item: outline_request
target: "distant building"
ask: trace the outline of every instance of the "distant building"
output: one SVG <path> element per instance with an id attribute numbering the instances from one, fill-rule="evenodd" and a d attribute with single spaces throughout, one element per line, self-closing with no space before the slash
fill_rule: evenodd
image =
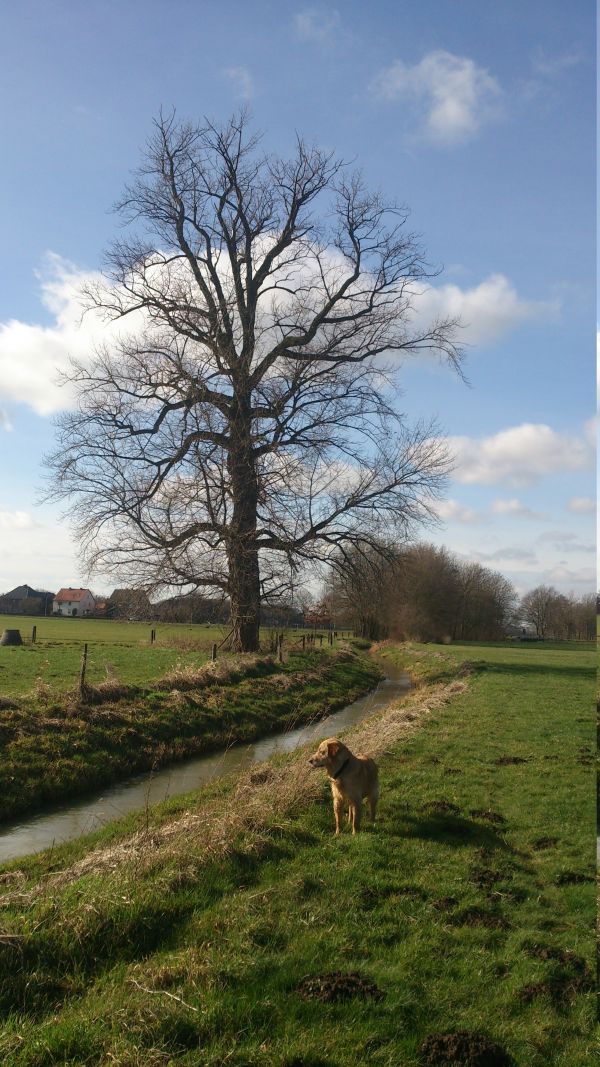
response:
<path id="1" fill-rule="evenodd" d="M 71 588 L 62 588 L 55 596 L 53 602 L 53 614 L 67 616 L 86 616 L 94 613 L 96 600 L 89 589 Z"/>
<path id="2" fill-rule="evenodd" d="M 0 596 L 0 614 L 33 615 L 51 613 L 54 593 L 35 589 L 28 585 L 24 584 Z"/>

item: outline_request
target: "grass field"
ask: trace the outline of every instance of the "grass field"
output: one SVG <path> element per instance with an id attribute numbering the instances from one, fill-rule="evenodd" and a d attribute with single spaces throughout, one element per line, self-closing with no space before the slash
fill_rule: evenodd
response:
<path id="1" fill-rule="evenodd" d="M 84 642 L 88 644 L 88 660 L 87 679 L 94 686 L 108 679 L 134 685 L 149 684 L 177 666 L 196 666 L 209 660 L 213 643 L 220 644 L 227 636 L 230 627 L 217 624 L 207 625 L 143 623 L 108 620 L 0 616 L 0 633 L 6 628 L 19 629 L 24 642 L 22 646 L 0 646 L 0 695 L 19 695 L 42 687 L 64 692 L 77 685 Z M 300 636 L 296 631 L 286 631 L 287 644 Z M 261 632 L 262 641 L 268 646 L 271 631 L 267 629 Z M 150 644 L 151 629 L 156 629 L 156 643 Z M 36 643 L 31 643 L 32 627 L 37 628 Z"/>
<path id="2" fill-rule="evenodd" d="M 381 816 L 375 831 L 333 838 L 331 802 L 320 773 L 308 771 L 303 754 L 153 810 L 107 828 L 90 841 L 79 841 L 0 871 L 4 923 L 0 946 L 0 1004 L 5 1018 L 0 1054 L 7 1067 L 92 1064 L 152 1067 L 169 1064 L 246 1067 L 346 1067 L 350 1064 L 390 1067 L 509 1067 L 586 1067 L 592 1061 L 595 828 L 593 779 L 595 663 L 590 650 L 537 646 L 385 647 L 379 653 L 406 666 L 421 685 L 397 712 L 384 712 L 352 734 L 379 757 L 382 781 Z M 449 1059 L 452 1046 L 465 1054 Z"/>

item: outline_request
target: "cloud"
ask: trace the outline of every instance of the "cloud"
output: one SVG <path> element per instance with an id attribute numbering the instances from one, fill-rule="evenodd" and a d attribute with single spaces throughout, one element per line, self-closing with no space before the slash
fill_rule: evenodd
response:
<path id="1" fill-rule="evenodd" d="M 574 497 L 567 503 L 567 509 L 572 512 L 583 514 L 596 512 L 596 503 L 591 497 Z"/>
<path id="2" fill-rule="evenodd" d="M 557 313 L 560 305 L 557 301 L 548 302 L 523 300 L 518 294 L 511 282 L 502 274 L 493 274 L 478 285 L 469 289 L 462 289 L 453 283 L 435 287 L 427 287 L 417 299 L 415 309 L 418 320 L 430 321 L 436 318 L 459 318 L 464 327 L 460 334 L 461 342 L 475 345 L 482 345 L 492 343 L 528 319 L 552 316 Z"/>
<path id="3" fill-rule="evenodd" d="M 544 515 L 533 510 L 516 498 L 506 500 L 498 499 L 492 503 L 491 509 L 494 514 L 526 519 L 538 520 L 544 518 Z"/>
<path id="4" fill-rule="evenodd" d="M 5 511 L 0 511 L 0 529 L 12 531 L 21 531 L 35 528 L 39 525 L 28 512 L 16 511 L 11 512 Z"/>
<path id="5" fill-rule="evenodd" d="M 8 412 L 4 409 L 0 409 L 0 429 L 6 432 L 10 432 L 13 428 Z"/>
<path id="6" fill-rule="evenodd" d="M 445 521 L 454 521 L 465 524 L 475 524 L 483 521 L 482 517 L 479 513 L 472 509 L 459 504 L 457 501 L 450 499 L 448 500 L 436 502 L 434 509 L 439 518 Z"/>
<path id="7" fill-rule="evenodd" d="M 331 40 L 341 30 L 341 17 L 339 11 L 333 9 L 326 11 L 315 8 L 308 8 L 294 15 L 293 23 L 296 34 L 302 40 L 324 44 Z"/>
<path id="8" fill-rule="evenodd" d="M 526 423 L 502 431 L 490 437 L 477 439 L 464 436 L 449 437 L 447 442 L 455 457 L 454 479 L 462 483 L 491 485 L 503 482 L 517 487 L 530 485 L 544 477 L 564 472 L 589 469 L 593 466 L 594 453 L 590 443 L 584 439 L 554 431 L 548 425 Z"/>
<path id="9" fill-rule="evenodd" d="M 576 570 L 569 569 L 567 566 L 559 565 L 547 571 L 544 575 L 544 580 L 549 583 L 576 584 L 582 584 L 589 587 L 590 591 L 596 588 L 596 572 L 595 568 L 589 567 L 580 568 Z"/>
<path id="10" fill-rule="evenodd" d="M 539 543 L 548 543 L 562 553 L 572 555 L 577 552 L 588 553 L 595 553 L 596 549 L 596 545 L 590 543 L 586 544 L 578 541 L 578 535 L 570 531 L 550 530 L 541 534 L 537 539 Z"/>
<path id="11" fill-rule="evenodd" d="M 497 80 L 471 59 L 455 55 L 444 50 L 429 52 L 417 65 L 409 66 L 399 59 L 379 73 L 372 83 L 371 89 L 378 97 L 389 100 L 415 100 L 417 107 L 423 136 L 431 143 L 443 147 L 452 147 L 472 139 L 484 125 L 499 115 L 502 90 Z"/>
<path id="12" fill-rule="evenodd" d="M 255 94 L 255 84 L 252 76 L 246 67 L 240 66 L 226 68 L 223 72 L 230 80 L 237 96 L 245 100 L 251 99 Z"/>
<path id="13" fill-rule="evenodd" d="M 60 385 L 60 375 L 68 370 L 72 358 L 87 362 L 100 342 L 106 342 L 139 329 L 143 313 L 132 313 L 129 322 L 108 322 L 100 312 L 89 312 L 83 315 L 81 297 L 82 286 L 99 281 L 100 273 L 81 270 L 54 253 L 47 253 L 42 271 L 36 272 L 40 284 L 42 305 L 53 317 L 53 324 L 45 326 L 12 320 L 0 324 L 0 407 L 15 403 L 25 404 L 38 415 L 48 416 L 72 406 L 73 397 L 69 387 Z"/>
<path id="14" fill-rule="evenodd" d="M 519 562 L 536 563 L 537 559 L 534 553 L 529 549 L 518 547 L 512 547 L 508 546 L 496 550 L 491 553 L 473 553 L 474 558 L 479 562 Z"/>
<path id="15" fill-rule="evenodd" d="M 532 69 L 537 74 L 549 78 L 554 78 L 565 70 L 581 64 L 584 60 L 583 54 L 579 52 L 572 52 L 564 53 L 559 55 L 549 56 L 542 47 L 538 47 L 534 52 L 532 58 Z"/>

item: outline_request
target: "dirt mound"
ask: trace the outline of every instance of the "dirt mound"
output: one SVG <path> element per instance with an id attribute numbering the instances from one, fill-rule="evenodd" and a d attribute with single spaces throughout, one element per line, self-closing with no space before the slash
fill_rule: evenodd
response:
<path id="1" fill-rule="evenodd" d="M 344 1001 L 356 998 L 381 1000 L 385 995 L 374 982 L 357 972 L 346 972 L 337 971 L 314 976 L 305 976 L 298 987 L 298 991 L 303 998 L 314 999 L 329 1003 Z"/>
<path id="2" fill-rule="evenodd" d="M 493 763 L 498 766 L 523 764 L 531 761 L 529 757 L 511 756 L 503 756 L 494 760 Z"/>
<path id="3" fill-rule="evenodd" d="M 449 911 L 453 908 L 458 905 L 458 899 L 451 896 L 440 898 L 432 901 L 432 905 L 436 910 L 444 912 Z"/>
<path id="4" fill-rule="evenodd" d="M 514 1067 L 515 1062 L 505 1050 L 484 1034 L 474 1031 L 458 1031 L 453 1033 L 431 1034 L 422 1042 L 418 1049 L 420 1063 L 425 1067 Z"/>
<path id="5" fill-rule="evenodd" d="M 491 890 L 496 883 L 503 881 L 510 877 L 510 874 L 484 867 L 472 869 L 468 880 L 483 890 Z"/>
<path id="6" fill-rule="evenodd" d="M 561 873 L 557 878 L 555 883 L 557 886 L 581 884 L 582 883 L 594 881 L 593 877 L 582 872 L 568 870 Z"/>
<path id="7" fill-rule="evenodd" d="M 558 842 L 558 838 L 551 836 L 546 836 L 535 840 L 531 847 L 536 851 L 540 851 L 552 848 L 554 848 Z"/>
<path id="8" fill-rule="evenodd" d="M 500 929 L 504 930 L 509 929 L 510 923 L 502 916 L 478 907 L 471 907 L 453 917 L 452 921 L 454 925 L 479 927 L 485 927 L 489 929 Z"/>
<path id="9" fill-rule="evenodd" d="M 423 805 L 421 810 L 428 813 L 438 815 L 450 815 L 455 816 L 460 815 L 460 808 L 452 802 L 443 799 L 428 802 Z"/>
<path id="10" fill-rule="evenodd" d="M 550 969 L 544 980 L 527 984 L 520 990 L 519 999 L 524 1003 L 529 1003 L 539 996 L 546 996 L 558 1007 L 565 1007 L 570 1005 L 578 994 L 592 989 L 594 985 L 591 969 L 584 958 L 567 949 L 535 943 L 525 943 L 523 949 L 526 955 L 550 963 Z"/>
<path id="11" fill-rule="evenodd" d="M 507 821 L 505 817 L 499 813 L 488 809 L 474 809 L 470 811 L 470 815 L 474 818 L 486 821 L 496 825 L 504 825 Z"/>

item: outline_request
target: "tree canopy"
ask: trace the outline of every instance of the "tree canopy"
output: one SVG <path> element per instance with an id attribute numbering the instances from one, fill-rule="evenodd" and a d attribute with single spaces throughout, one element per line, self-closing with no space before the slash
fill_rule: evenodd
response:
<path id="1" fill-rule="evenodd" d="M 158 117 L 141 166 L 117 207 L 133 235 L 113 243 L 103 282 L 87 288 L 86 304 L 122 324 L 120 335 L 74 366 L 69 377 L 78 405 L 59 419 L 57 448 L 50 458 L 54 496 L 66 498 L 86 565 L 148 590 L 220 591 L 230 600 L 234 648 L 257 648 L 261 601 L 286 594 L 298 569 L 349 550 L 366 551 L 393 530 L 396 539 L 430 516 L 449 466 L 446 451 L 433 423 L 410 425 L 398 410 L 396 378 L 401 355 L 434 353 L 458 369 L 460 358 L 453 320 L 421 323 L 418 296 L 432 275 L 417 237 L 407 229 L 407 211 L 367 189 L 360 175 L 334 156 L 297 138 L 291 159 L 266 154 L 243 113 L 223 125 L 179 123 L 174 115 Z"/>

